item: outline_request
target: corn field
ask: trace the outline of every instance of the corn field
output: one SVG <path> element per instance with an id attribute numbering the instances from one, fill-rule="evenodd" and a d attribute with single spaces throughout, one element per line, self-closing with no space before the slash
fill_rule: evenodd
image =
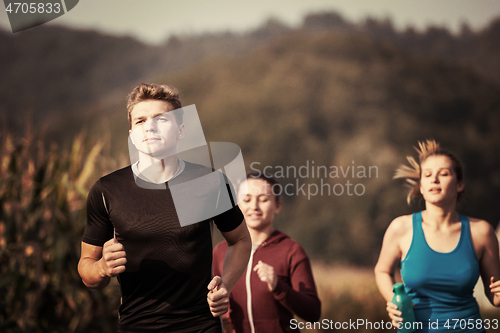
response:
<path id="1" fill-rule="evenodd" d="M 90 187 L 114 162 L 102 157 L 103 142 L 90 143 L 83 132 L 74 139 L 70 148 L 60 149 L 54 144 L 48 149 L 28 127 L 23 138 L 16 140 L 12 134 L 2 132 L 0 151 L 0 332 L 116 332 L 117 312 L 119 301 L 119 291 L 115 283 L 104 290 L 90 290 L 83 285 L 77 271 L 81 240 L 86 220 L 85 200 Z"/>

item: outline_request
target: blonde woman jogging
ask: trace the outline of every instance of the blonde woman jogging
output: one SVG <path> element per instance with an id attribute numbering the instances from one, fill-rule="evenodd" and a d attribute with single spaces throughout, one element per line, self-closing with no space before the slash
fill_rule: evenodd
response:
<path id="1" fill-rule="evenodd" d="M 463 194 L 465 187 L 462 164 L 454 154 L 441 148 L 437 142 L 428 140 L 418 144 L 419 163 L 412 157 L 407 157 L 412 167 L 402 166 L 397 170 L 394 178 L 405 178 L 411 186 L 407 199 L 422 197 L 425 202 L 425 209 L 417 213 L 398 217 L 392 221 L 385 234 L 379 258 L 375 268 L 375 277 L 380 292 L 387 302 L 387 311 L 394 325 L 402 321 L 401 313 L 391 301 L 393 294 L 392 287 L 395 282 L 395 272 L 399 262 L 401 266 L 401 275 L 405 288 L 413 303 L 418 332 L 483 332 L 487 329 L 497 330 L 499 326 L 498 321 L 482 320 L 473 293 L 477 280 L 481 276 L 487 298 L 496 307 L 500 307 L 500 269 L 498 241 L 490 224 L 483 220 L 466 216 L 455 211 L 457 202 Z"/>

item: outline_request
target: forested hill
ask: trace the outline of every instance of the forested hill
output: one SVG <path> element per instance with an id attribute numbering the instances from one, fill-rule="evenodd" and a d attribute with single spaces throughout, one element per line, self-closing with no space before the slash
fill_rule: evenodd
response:
<path id="1" fill-rule="evenodd" d="M 241 147 L 248 170 L 266 168 L 280 175 L 283 184 L 290 184 L 278 225 L 307 247 L 314 255 L 334 260 L 373 264 L 386 227 L 394 217 L 420 209 L 418 204 L 407 208 L 403 183 L 391 180 L 395 168 L 406 161 L 405 156 L 414 152 L 412 147 L 420 140 L 434 138 L 456 153 L 465 161 L 467 182 L 466 199 L 460 207 L 462 212 L 487 219 L 496 225 L 500 217 L 497 207 L 500 197 L 500 88 L 474 71 L 427 56 L 409 54 L 390 42 L 381 42 L 362 35 L 353 36 L 342 32 L 324 32 L 313 35 L 298 32 L 278 39 L 272 44 L 260 48 L 244 59 L 220 58 L 212 59 L 180 73 L 163 77 L 160 81 L 171 82 L 182 90 L 187 104 L 196 103 L 208 141 L 228 141 L 237 143 Z M 328 175 L 318 174 L 318 167 L 327 167 Z M 294 175 L 293 171 L 302 168 L 303 173 Z"/>
<path id="2" fill-rule="evenodd" d="M 225 33 L 190 36 L 172 36 L 159 46 L 148 45 L 129 37 L 119 37 L 100 34 L 96 32 L 75 30 L 50 25 L 46 25 L 14 34 L 0 29 L 0 72 L 2 76 L 0 83 L 0 106 L 3 121 L 7 120 L 10 126 L 18 130 L 23 127 L 27 113 L 32 112 L 35 120 L 50 132 L 62 127 L 59 118 L 64 117 L 65 128 L 73 132 L 88 115 L 87 109 L 97 103 L 104 108 L 115 101 L 139 81 L 151 79 L 161 73 L 171 73 L 185 69 L 207 58 L 216 56 L 243 57 L 259 46 L 273 43 L 280 36 L 301 33 L 315 35 L 322 32 L 345 32 L 351 36 L 360 35 L 376 40 L 390 41 L 409 53 L 420 53 L 471 68 L 482 76 L 500 84 L 500 19 L 495 20 L 482 30 L 474 33 L 465 24 L 460 35 L 453 35 L 445 28 L 431 27 L 423 33 L 411 29 L 401 32 L 395 31 L 390 22 L 367 19 L 363 24 L 354 24 L 344 20 L 338 13 L 321 13 L 307 15 L 300 27 L 292 29 L 273 19 L 258 29 L 244 34 Z"/>
<path id="3" fill-rule="evenodd" d="M 261 36 L 246 37 L 230 34 L 196 36 L 180 38 L 173 36 L 161 46 L 147 45 L 133 38 L 104 35 L 93 31 L 83 31 L 48 25 L 13 34 L 0 29 L 0 109 L 4 120 L 17 131 L 21 131 L 28 114 L 32 113 L 35 121 L 50 133 L 56 133 L 59 140 L 64 138 L 61 128 L 71 134 L 81 125 L 81 121 L 94 116 L 87 111 L 98 105 L 106 109 L 109 101 L 113 102 L 125 100 L 125 93 L 139 82 L 149 80 L 159 73 L 169 73 L 181 70 L 213 54 L 242 54 L 263 41 Z"/>
<path id="4" fill-rule="evenodd" d="M 404 50 L 413 53 L 417 52 L 460 64 L 467 67 L 471 67 L 483 76 L 491 79 L 500 84 L 500 35 L 500 18 L 493 21 L 481 31 L 477 32 L 472 31 L 468 24 L 464 22 L 458 35 L 452 33 L 444 27 L 430 26 L 423 32 L 419 32 L 411 27 L 402 32 L 396 31 L 390 20 L 377 21 L 368 17 L 363 24 L 355 25 L 346 21 L 338 13 L 320 13 L 308 15 L 303 21 L 302 30 L 319 31 L 332 30 L 353 32 L 357 31 L 362 34 L 367 35 L 373 38 L 393 41 Z"/>
<path id="5" fill-rule="evenodd" d="M 0 49 L 0 65 L 8 80 L 3 79 L 0 106 L 2 113 L 17 114 L 21 120 L 32 107 L 38 124 L 52 124 L 58 138 L 73 136 L 83 118 L 96 135 L 112 133 L 114 150 L 126 153 L 127 118 L 125 112 L 125 95 L 140 81 L 165 82 L 179 87 L 185 105 L 196 104 L 207 141 L 232 141 L 242 148 L 247 170 L 267 168 L 276 173 L 287 169 L 280 179 L 283 185 L 290 184 L 283 211 L 278 218 L 277 226 L 299 241 L 313 257 L 331 261 L 374 265 L 385 229 L 395 216 L 420 209 L 418 205 L 407 207 L 402 182 L 392 181 L 393 170 L 415 151 L 411 148 L 420 140 L 435 138 L 462 158 L 466 167 L 466 199 L 460 207 L 461 212 L 486 219 L 496 225 L 500 219 L 498 204 L 500 197 L 500 78 L 493 68 L 486 70 L 488 64 L 497 64 L 500 54 L 497 20 L 478 33 L 465 29 L 459 37 L 436 27 L 420 34 L 414 31 L 395 32 L 389 23 L 369 20 L 359 26 L 345 21 L 338 14 L 308 15 L 300 28 L 291 29 L 272 19 L 259 29 L 244 35 L 222 34 L 171 38 L 159 46 L 144 45 L 132 38 L 104 36 L 93 32 L 47 27 L 40 33 L 36 28 L 13 36 L 0 33 L 0 42 L 10 47 Z M 328 174 L 311 174 L 314 167 L 328 170 Z M 477 54 L 464 45 L 476 45 Z M 436 30 L 444 42 L 437 43 Z M 302 167 L 302 173 L 292 173 Z"/>

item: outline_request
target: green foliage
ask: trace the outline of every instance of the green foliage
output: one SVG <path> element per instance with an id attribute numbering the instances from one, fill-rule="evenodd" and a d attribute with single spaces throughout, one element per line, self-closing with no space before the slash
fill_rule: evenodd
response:
<path id="1" fill-rule="evenodd" d="M 102 143 L 88 144 L 83 133 L 74 139 L 71 149 L 63 150 L 54 146 L 47 151 L 37 137 L 27 130 L 25 137 L 16 141 L 10 133 L 2 133 L 0 152 L 0 332 L 87 332 L 96 326 L 99 332 L 116 331 L 116 312 L 119 292 L 115 285 L 104 292 L 90 290 L 83 285 L 77 271 L 81 238 L 85 224 L 85 200 L 89 187 L 102 171 L 103 164 L 101 155 Z"/>

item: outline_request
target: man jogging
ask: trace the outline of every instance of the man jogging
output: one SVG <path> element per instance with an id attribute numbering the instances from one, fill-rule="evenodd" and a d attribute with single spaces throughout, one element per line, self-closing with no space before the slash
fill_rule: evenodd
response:
<path id="1" fill-rule="evenodd" d="M 130 137 L 139 155 L 138 162 L 103 177 L 94 184 L 89 193 L 87 201 L 87 222 L 82 241 L 82 248 L 78 271 L 85 285 L 91 288 L 102 288 L 108 285 L 111 277 L 117 276 L 122 291 L 122 303 L 119 310 L 119 332 L 221 332 L 220 315 L 226 312 L 228 307 L 228 295 L 245 269 L 250 254 L 251 242 L 242 213 L 234 200 L 228 209 L 222 209 L 221 198 L 231 196 L 231 186 L 224 175 L 202 166 L 177 159 L 177 142 L 183 138 L 186 130 L 183 121 L 183 113 L 177 89 L 167 85 L 141 84 L 132 91 L 127 104 L 130 128 Z M 212 278 L 211 268 L 212 260 L 212 220 L 229 244 L 222 275 Z M 193 205 L 188 210 L 194 216 L 212 216 L 186 225 L 181 223 L 176 208 L 179 204 L 179 197 L 173 191 L 197 180 L 209 178 L 202 187 L 198 186 L 196 191 L 184 191 L 185 205 Z"/>

